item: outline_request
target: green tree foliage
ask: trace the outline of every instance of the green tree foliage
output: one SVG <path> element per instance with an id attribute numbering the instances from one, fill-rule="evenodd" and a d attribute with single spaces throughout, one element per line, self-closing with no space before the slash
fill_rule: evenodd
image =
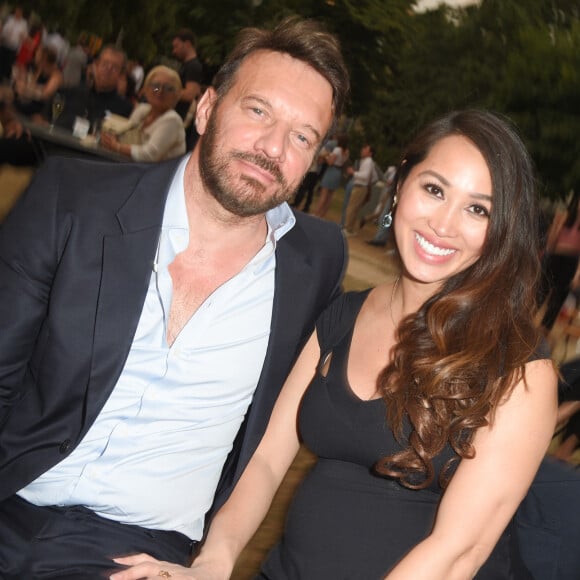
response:
<path id="1" fill-rule="evenodd" d="M 523 29 L 520 34 L 524 50 L 511 53 L 505 63 L 505 74 L 496 96 L 498 104 L 514 119 L 527 139 L 528 145 L 539 169 L 546 192 L 552 196 L 565 196 L 571 188 L 580 188 L 580 21 L 576 20 L 569 28 L 562 30 L 547 27 Z"/>
<path id="2" fill-rule="evenodd" d="M 553 197 L 565 196 L 571 187 L 580 187 L 580 27 L 577 2 L 549 0 L 483 0 L 480 6 L 453 10 L 445 7 L 415 16 L 412 36 L 406 38 L 394 74 L 387 76 L 383 85 L 375 94 L 377 103 L 362 120 L 365 133 L 381 130 L 384 138 L 381 151 L 392 161 L 410 133 L 436 115 L 455 108 L 484 107 L 503 113 L 516 122 L 535 160 L 545 195 Z"/>
<path id="3" fill-rule="evenodd" d="M 221 62 L 231 47 L 239 30 L 246 26 L 272 25 L 286 16 L 296 14 L 321 21 L 340 38 L 344 54 L 352 76 L 352 113 L 356 115 L 367 106 L 368 99 L 372 99 L 374 91 L 389 68 L 396 66 L 398 49 L 410 29 L 410 10 L 415 0 L 322 0 L 315 2 L 311 0 L 221 0 L 217 11 L 215 0 L 198 0 L 194 2 L 182 2 L 178 15 L 178 20 L 198 32 L 200 51 L 206 61 L 213 63 Z"/>
<path id="4" fill-rule="evenodd" d="M 153 61 L 158 55 L 167 53 L 171 47 L 164 44 L 168 30 L 173 30 L 175 26 L 177 5 L 163 0 L 100 0 L 96 2 L 88 0 L 28 0 L 20 3 L 27 11 L 37 14 L 49 30 L 56 28 L 71 41 L 75 41 L 81 32 L 87 32 L 101 37 L 105 43 L 120 43 L 130 57 L 137 58 L 147 63 Z"/>

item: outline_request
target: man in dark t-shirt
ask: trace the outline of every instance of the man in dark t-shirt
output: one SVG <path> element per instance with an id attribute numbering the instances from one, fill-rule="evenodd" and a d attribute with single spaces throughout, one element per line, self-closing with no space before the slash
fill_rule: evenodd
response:
<path id="1" fill-rule="evenodd" d="M 92 81 L 91 86 L 81 85 L 62 91 L 65 97 L 65 105 L 62 114 L 55 124 L 69 130 L 73 129 L 76 117 L 86 118 L 91 124 L 102 121 L 107 111 L 127 118 L 132 112 L 132 103 L 117 93 L 117 88 L 120 77 L 126 67 L 126 57 L 124 52 L 112 45 L 107 45 L 102 50 L 99 56 L 92 65 Z"/>
<path id="2" fill-rule="evenodd" d="M 181 29 L 175 35 L 172 42 L 173 55 L 182 63 L 179 72 L 183 88 L 182 94 L 175 108 L 186 124 L 186 132 L 187 146 L 188 150 L 192 150 L 198 137 L 193 120 L 198 99 L 201 95 L 201 89 L 203 69 L 203 65 L 197 56 L 196 47 L 196 41 L 194 33 L 188 29 Z"/>

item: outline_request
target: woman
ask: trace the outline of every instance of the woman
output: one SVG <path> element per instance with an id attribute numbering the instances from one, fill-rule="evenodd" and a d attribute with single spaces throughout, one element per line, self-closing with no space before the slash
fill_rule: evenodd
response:
<path id="1" fill-rule="evenodd" d="M 546 334 L 550 332 L 567 297 L 571 283 L 577 272 L 580 259 L 580 212 L 578 211 L 580 203 L 580 189 L 572 197 L 565 212 L 557 212 L 548 231 L 546 246 L 546 253 L 543 260 L 544 275 L 538 294 L 538 304 L 542 305 L 547 299 L 545 312 L 541 322 Z"/>
<path id="2" fill-rule="evenodd" d="M 35 53 L 34 60 L 35 68 L 30 74 L 24 69 L 19 69 L 15 81 L 15 100 L 14 104 L 19 113 L 40 120 L 47 106 L 63 83 L 63 77 L 57 62 L 57 53 L 53 48 L 46 46 L 39 46 Z"/>
<path id="3" fill-rule="evenodd" d="M 25 73 L 29 66 L 33 64 L 35 55 L 41 43 L 43 28 L 39 22 L 36 22 L 31 25 L 27 35 L 23 40 L 18 51 L 15 62 L 17 70 L 16 75 L 21 71 Z"/>
<path id="4" fill-rule="evenodd" d="M 488 112 L 466 111 L 449 114 L 426 127 L 408 147 L 397 172 L 394 232 L 401 263 L 400 277 L 373 290 L 343 295 L 322 315 L 276 403 L 266 434 L 226 505 L 214 516 L 205 545 L 189 570 L 140 555 L 116 560 L 135 567 L 112 576 L 116 580 L 163 576 L 178 580 L 185 578 L 228 578 L 239 552 L 259 524 L 299 445 L 299 437 L 320 457 L 293 500 L 283 539 L 263 565 L 261 579 L 363 578 L 452 580 L 473 578 L 494 580 L 530 578 L 520 559 L 510 521 L 531 483 L 550 441 L 556 420 L 556 376 L 552 363 L 538 354 L 539 333 L 533 323 L 534 289 L 539 270 L 538 253 L 530 251 L 530 238 L 537 229 L 533 171 L 523 144 L 507 124 Z"/>
<path id="5" fill-rule="evenodd" d="M 146 77 L 144 85 L 144 95 L 147 102 L 138 104 L 130 116 L 128 125 L 131 130 L 130 142 L 123 142 L 123 137 L 104 131 L 101 136 L 101 142 L 103 146 L 137 161 L 155 162 L 177 157 L 185 153 L 185 133 L 182 120 L 174 109 L 179 99 L 182 88 L 179 76 L 173 69 L 160 65 L 153 68 Z"/>
<path id="6" fill-rule="evenodd" d="M 321 218 L 325 217 L 331 203 L 334 192 L 341 184 L 343 167 L 349 158 L 349 152 L 347 147 L 348 141 L 346 135 L 339 135 L 337 138 L 337 144 L 334 148 L 331 153 L 327 154 L 324 159 L 327 165 L 321 180 L 318 204 L 315 215 Z"/>

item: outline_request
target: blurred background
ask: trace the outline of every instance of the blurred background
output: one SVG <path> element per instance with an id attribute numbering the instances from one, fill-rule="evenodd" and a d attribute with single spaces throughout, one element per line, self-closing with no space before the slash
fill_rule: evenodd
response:
<path id="1" fill-rule="evenodd" d="M 538 167 L 542 195 L 548 202 L 567 198 L 572 188 L 578 188 L 580 173 L 580 5 L 577 0 L 491 0 L 450 0 L 446 4 L 433 0 L 241 0 L 107 0 L 31 0 L 18 3 L 30 17 L 38 17 L 48 32 L 57 32 L 73 44 L 81 33 L 89 38 L 95 52 L 102 43 L 119 43 L 131 59 L 141 63 L 145 70 L 161 62 L 172 63 L 171 39 L 178 28 L 189 27 L 197 34 L 199 56 L 204 66 L 204 80 L 207 85 L 234 41 L 240 27 L 269 25 L 292 13 L 321 20 L 340 38 L 352 77 L 352 95 L 343 127 L 349 134 L 351 151 L 357 151 L 364 137 L 375 145 L 375 160 L 383 167 L 396 163 L 399 150 L 414 130 L 445 110 L 472 106 L 485 107 L 508 115 L 518 125 Z M 15 5 L 4 4 L 2 9 L 7 15 Z"/>

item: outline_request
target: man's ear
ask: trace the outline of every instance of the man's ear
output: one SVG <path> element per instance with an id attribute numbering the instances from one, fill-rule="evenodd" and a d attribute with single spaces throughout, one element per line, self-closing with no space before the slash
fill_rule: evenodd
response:
<path id="1" fill-rule="evenodd" d="M 198 103 L 196 113 L 196 127 L 197 131 L 200 135 L 204 134 L 208 121 L 215 105 L 216 105 L 218 98 L 216 91 L 213 87 L 208 87 L 201 97 Z"/>

